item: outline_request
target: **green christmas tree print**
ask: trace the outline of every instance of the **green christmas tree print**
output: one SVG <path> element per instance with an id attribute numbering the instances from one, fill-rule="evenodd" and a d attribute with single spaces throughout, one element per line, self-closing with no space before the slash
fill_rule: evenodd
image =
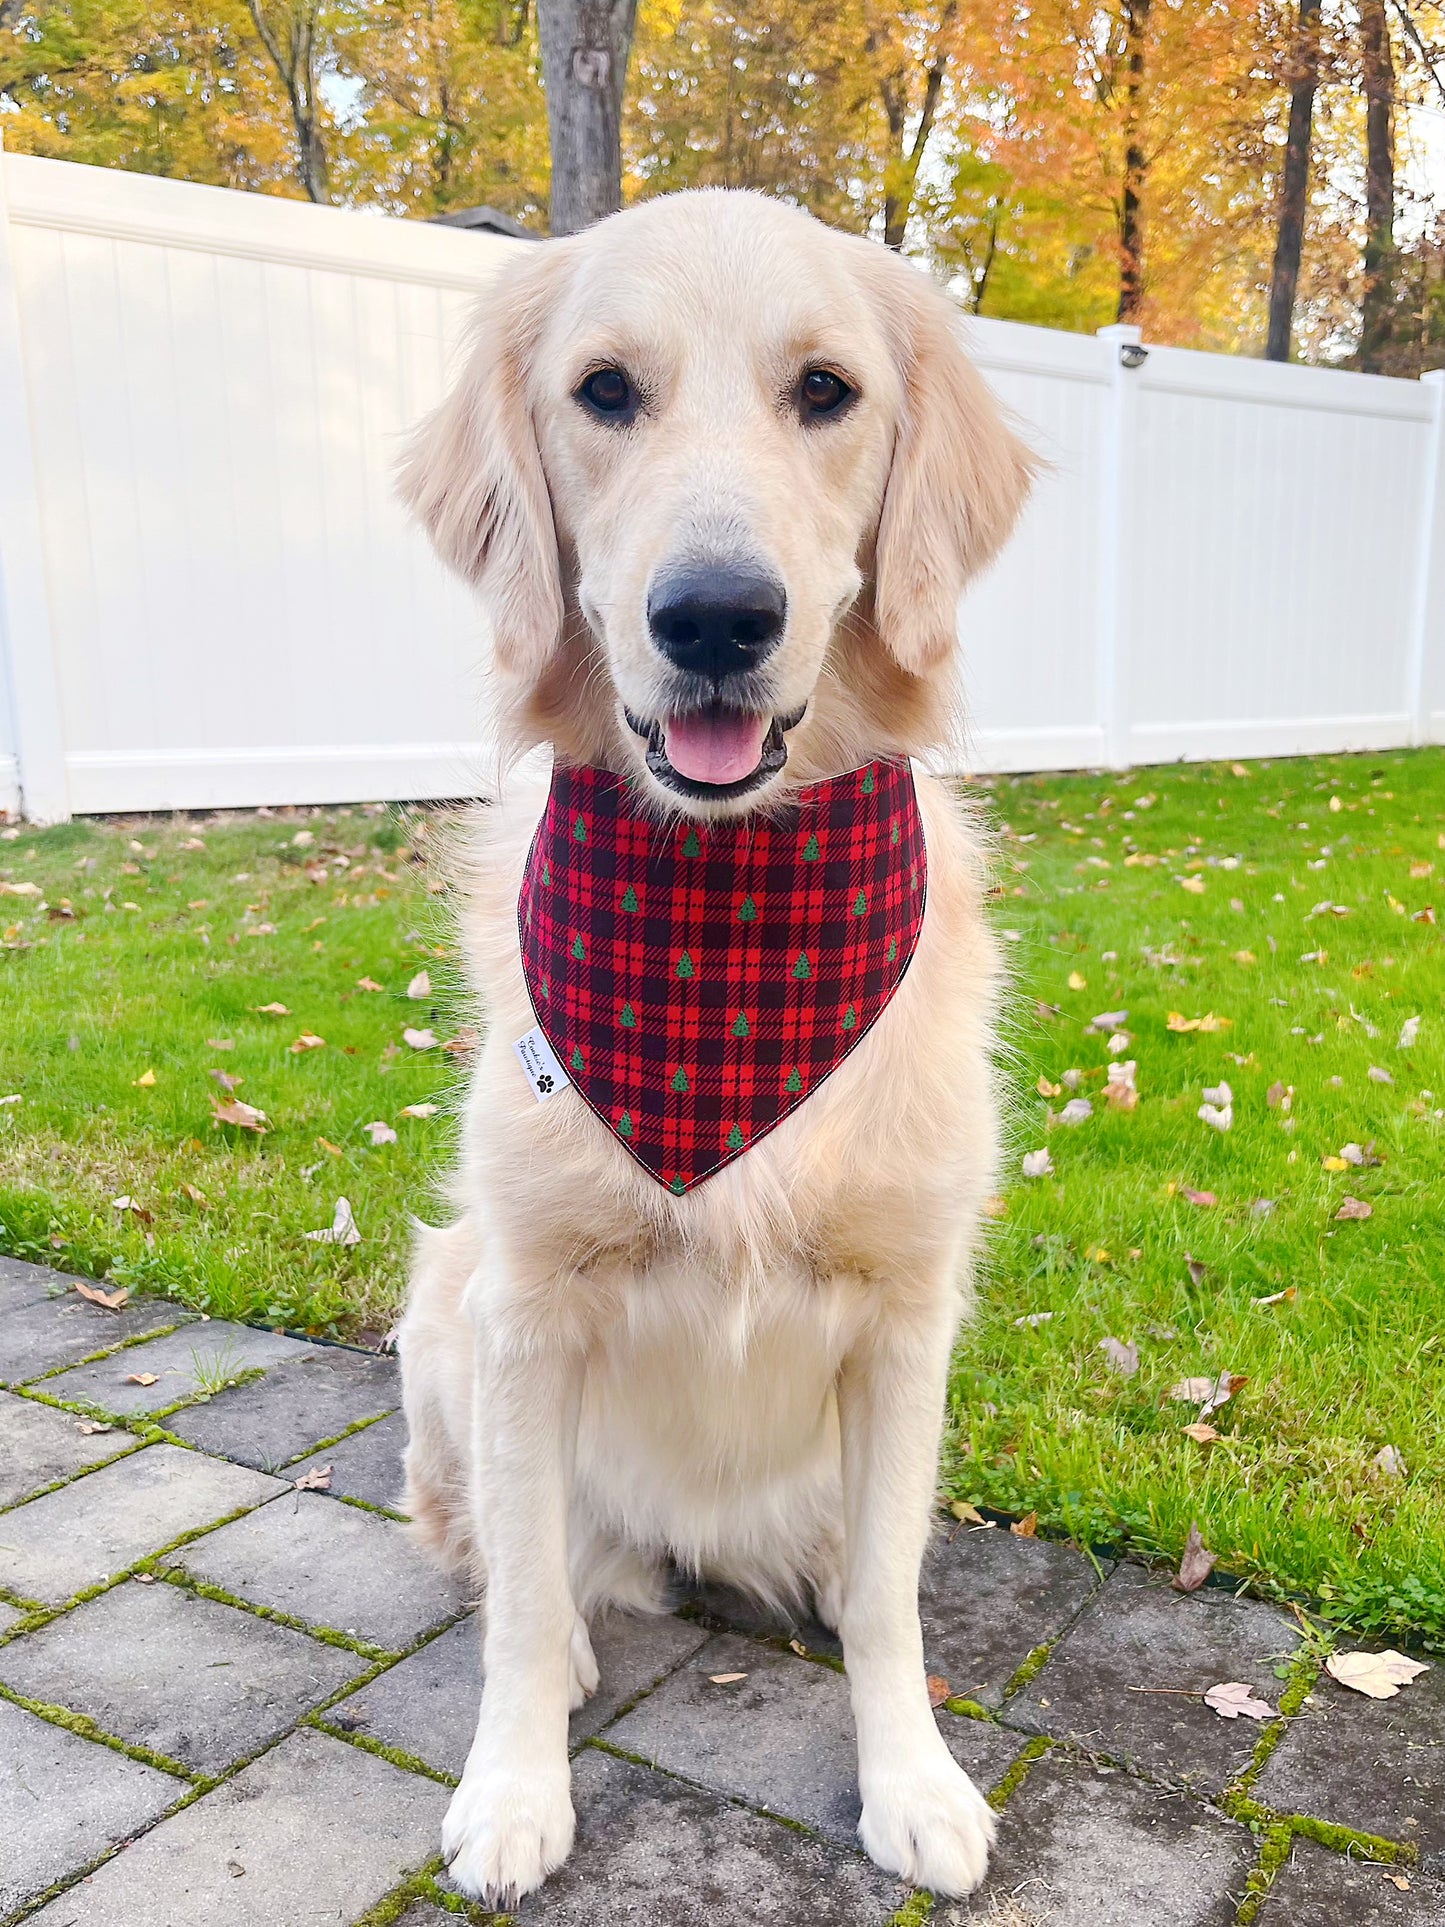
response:
<path id="1" fill-rule="evenodd" d="M 588 837 L 587 827 L 583 816 L 579 813 L 574 820 L 572 833 L 575 840 L 580 844 L 586 844 Z"/>
<path id="2" fill-rule="evenodd" d="M 696 974 L 695 967 L 688 951 L 684 950 L 681 955 L 677 964 L 675 974 L 680 980 L 691 980 Z"/>
<path id="3" fill-rule="evenodd" d="M 897 819 L 895 818 L 892 825 L 890 841 L 892 847 L 897 847 L 901 840 L 901 827 Z"/>
<path id="4" fill-rule="evenodd" d="M 637 1019 L 633 1004 L 627 1000 L 623 1005 L 619 1020 L 621 1027 L 630 1029 L 637 1027 Z"/>
<path id="5" fill-rule="evenodd" d="M 639 901 L 634 887 L 629 884 L 622 898 L 621 907 L 624 912 L 633 913 L 639 911 Z"/>
<path id="6" fill-rule="evenodd" d="M 858 1020 L 855 1006 L 850 1003 L 842 1020 L 841 1028 L 845 1031 L 849 1031 L 855 1028 Z"/>
<path id="7" fill-rule="evenodd" d="M 745 898 L 738 911 L 737 915 L 739 921 L 748 922 L 758 919 L 758 911 L 753 897 L 750 893 Z"/>
<path id="8" fill-rule="evenodd" d="M 679 1174 L 670 1179 L 669 1188 L 675 1195 L 683 1195 L 687 1188 L 685 1179 Z"/>
<path id="9" fill-rule="evenodd" d="M 550 887 L 552 882 L 552 876 L 550 862 L 544 859 L 542 870 L 542 881 L 545 886 Z"/>
<path id="10" fill-rule="evenodd" d="M 690 829 L 682 847 L 682 855 L 687 858 L 696 858 L 701 854 L 699 838 L 695 829 Z"/>
<path id="11" fill-rule="evenodd" d="M 732 1027 L 731 1034 L 734 1038 L 748 1038 L 751 1034 L 750 1026 L 745 1012 L 740 1010 Z"/>
<path id="12" fill-rule="evenodd" d="M 784 1088 L 789 1093 L 795 1094 L 802 1091 L 803 1086 L 799 1069 L 795 1066 L 791 1071 Z"/>
<path id="13" fill-rule="evenodd" d="M 574 939 L 570 953 L 574 960 L 581 962 L 586 961 L 586 952 L 583 939 L 579 933 Z"/>
<path id="14" fill-rule="evenodd" d="M 802 853 L 803 860 L 809 862 L 818 860 L 820 856 L 820 846 L 818 837 L 815 832 L 808 839 Z"/>
<path id="15" fill-rule="evenodd" d="M 860 793 L 865 796 L 870 796 L 875 793 L 876 785 L 874 770 L 871 766 L 864 776 L 860 788 Z"/>
<path id="16" fill-rule="evenodd" d="M 635 1136 L 635 1126 L 630 1109 L 624 1109 L 618 1124 L 618 1131 L 620 1136 L 629 1140 Z"/>
<path id="17" fill-rule="evenodd" d="M 585 1072 L 585 1064 L 582 1052 L 579 1046 L 574 1048 L 570 1061 L 570 1068 L 575 1072 L 581 1073 Z"/>
<path id="18" fill-rule="evenodd" d="M 672 1079 L 670 1088 L 675 1094 L 687 1094 L 690 1090 L 690 1084 L 684 1068 L 679 1065 L 676 1070 Z"/>
<path id="19" fill-rule="evenodd" d="M 890 940 L 887 953 L 887 961 L 892 962 L 896 960 L 898 953 L 898 946 L 896 938 Z"/>
<path id="20" fill-rule="evenodd" d="M 866 892 L 860 888 L 855 898 L 852 911 L 854 917 L 861 917 L 866 914 L 868 905 Z"/>
<path id="21" fill-rule="evenodd" d="M 799 953 L 792 970 L 792 976 L 795 980 L 802 981 L 810 979 L 813 974 L 812 968 L 807 953 L 804 951 Z"/>
<path id="22" fill-rule="evenodd" d="M 739 1125 L 734 1124 L 727 1137 L 726 1142 L 728 1148 L 735 1151 L 744 1148 L 745 1142 L 743 1133 Z"/>

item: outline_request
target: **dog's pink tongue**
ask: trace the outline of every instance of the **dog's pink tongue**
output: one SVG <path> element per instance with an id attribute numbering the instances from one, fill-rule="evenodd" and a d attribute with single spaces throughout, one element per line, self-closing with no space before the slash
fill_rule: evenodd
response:
<path id="1" fill-rule="evenodd" d="M 723 786 L 743 780 L 756 770 L 762 758 L 767 718 L 733 711 L 712 711 L 669 718 L 665 725 L 665 753 L 673 768 L 691 781 Z"/>

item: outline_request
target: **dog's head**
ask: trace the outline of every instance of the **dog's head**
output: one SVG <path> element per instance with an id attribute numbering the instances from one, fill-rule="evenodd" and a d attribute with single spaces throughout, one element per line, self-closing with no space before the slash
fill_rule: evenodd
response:
<path id="1" fill-rule="evenodd" d="M 444 558 L 481 589 L 491 605 L 497 664 L 516 690 L 527 726 L 574 756 L 640 771 L 657 794 L 700 815 L 728 813 L 877 751 L 919 749 L 936 730 L 956 648 L 956 605 L 966 579 L 995 554 L 1026 495 L 1032 463 L 955 339 L 952 307 L 920 272 L 873 243 L 831 231 L 803 213 L 747 193 L 706 191 L 649 201 L 578 236 L 536 248 L 487 293 L 460 381 L 415 436 L 403 462 L 402 489 Z"/>

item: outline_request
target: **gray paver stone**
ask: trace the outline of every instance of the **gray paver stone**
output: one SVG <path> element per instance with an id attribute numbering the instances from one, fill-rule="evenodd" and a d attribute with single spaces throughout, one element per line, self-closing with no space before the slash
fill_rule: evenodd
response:
<path id="1" fill-rule="evenodd" d="M 314 1348 L 285 1336 L 220 1320 L 194 1324 L 91 1364 L 77 1367 L 45 1381 L 46 1395 L 64 1401 L 91 1405 L 120 1416 L 161 1411 L 196 1396 L 219 1390 L 226 1380 L 247 1371 L 278 1365 L 296 1354 L 309 1355 Z M 131 1379 L 153 1375 L 156 1383 L 142 1386 Z"/>
<path id="2" fill-rule="evenodd" d="M 0 1537 L 0 1585 L 20 1596 L 56 1605 L 154 1552 L 187 1531 L 199 1528 L 285 1489 L 282 1484 L 259 1473 L 159 1443 L 121 1459 L 5 1514 Z"/>
<path id="3" fill-rule="evenodd" d="M 1281 1686 L 1272 1669 L 1279 1655 L 1292 1653 L 1300 1638 L 1297 1627 L 1278 1609 L 1212 1588 L 1186 1596 L 1138 1566 L 1120 1565 L 1045 1666 L 1005 1707 L 1003 1719 L 1030 1731 L 1073 1737 L 1089 1750 L 1123 1760 L 1149 1774 L 1217 1793 L 1249 1762 L 1259 1733 L 1252 1722 L 1221 1720 L 1198 1699 L 1137 1689 L 1166 1688 L 1200 1692 L 1221 1681 L 1248 1682 L 1273 1705 Z"/>
<path id="4" fill-rule="evenodd" d="M 521 1927 L 595 1927 L 600 1917 L 632 1927 L 848 1927 L 882 1927 L 907 1897 L 907 1889 L 860 1857 L 845 1853 L 648 1770 L 588 1748 L 577 1760 L 572 1784 L 579 1828 L 572 1856 L 544 1886 L 512 1912 Z"/>
<path id="5" fill-rule="evenodd" d="M 72 1288 L 76 1281 L 72 1276 L 41 1266 L 0 1255 L 0 1304 L 7 1318 L 23 1306 L 60 1296 Z"/>
<path id="6" fill-rule="evenodd" d="M 136 1441 L 125 1431 L 83 1434 L 75 1417 L 9 1393 L 0 1393 L 0 1506 L 10 1506 L 52 1484 L 134 1448 Z"/>
<path id="7" fill-rule="evenodd" d="M 1278 1872 L 1259 1918 L 1259 1927 L 1445 1927 L 1445 1885 L 1409 1868 L 1398 1869 L 1332 1852 L 1311 1841 L 1296 1836 L 1289 1862 Z M 1408 1889 L 1401 1891 L 1389 1875 L 1406 1878 Z"/>
<path id="8" fill-rule="evenodd" d="M 335 1439 L 360 1420 L 376 1418 L 401 1406 L 399 1373 L 395 1360 L 337 1347 L 313 1346 L 307 1356 L 270 1370 L 264 1379 L 224 1392 L 205 1404 L 176 1415 L 168 1429 L 202 1448 L 271 1471 L 308 1453 L 327 1439 Z"/>
<path id="9" fill-rule="evenodd" d="M 1001 1529 L 958 1530 L 953 1521 L 933 1539 L 926 1556 L 920 1586 L 920 1608 L 928 1670 L 948 1678 L 953 1693 L 997 1708 L 1005 1685 L 1035 1648 L 1059 1636 L 1101 1583 L 1089 1558 L 1070 1545 L 1017 1536 Z"/>
<path id="10" fill-rule="evenodd" d="M 1123 1774 L 1051 1757 L 1035 1765 L 1003 1813 L 985 1887 L 967 1902 L 941 1902 L 934 1914 L 935 1927 L 1001 1919 L 1015 1927 L 1232 1927 L 1257 1850 L 1249 1831 L 1200 1806 L 1184 1794 L 1146 1785 Z"/>
<path id="11" fill-rule="evenodd" d="M 843 1844 L 854 1844 L 859 1813 L 855 1733 L 846 1678 L 833 1669 L 731 1634 L 714 1639 L 612 1728 L 607 1737 L 626 1750 L 711 1789 L 800 1822 Z M 940 1722 L 951 1751 L 984 1791 L 998 1781 L 1023 1748 L 1021 1737 L 989 1724 L 945 1714 Z M 718 1685 L 715 1678 L 740 1673 L 745 1677 Z"/>
<path id="12" fill-rule="evenodd" d="M 0 1384 L 18 1384 L 121 1344 L 141 1334 L 185 1323 L 189 1315 L 173 1304 L 159 1300 L 137 1300 L 119 1312 L 105 1310 L 71 1293 L 57 1302 L 35 1301 L 14 1312 L 8 1309 L 0 1328 Z"/>
<path id="13" fill-rule="evenodd" d="M 195 1771 L 216 1773 L 283 1734 L 318 1702 L 362 1671 L 366 1662 L 337 1647 L 167 1584 L 132 1581 L 0 1650 L 0 1681 L 27 1697 L 92 1717 L 101 1729 L 132 1744 L 142 1745 Z"/>
<path id="14" fill-rule="evenodd" d="M 187 1792 L 187 1785 L 104 1746 L 96 1745 L 0 1699 L 0 1916 L 4 1916 L 84 1866 L 152 1820 Z"/>
<path id="15" fill-rule="evenodd" d="M 418 1757 L 434 1768 L 460 1777 L 476 1729 L 481 1689 L 481 1626 L 475 1616 L 469 1616 L 337 1705 L 327 1716 L 330 1721 Z M 707 1640 L 706 1632 L 676 1618 L 613 1615 L 599 1623 L 592 1637 L 601 1677 L 597 1694 L 572 1716 L 570 1738 L 575 1745 L 604 1727 L 620 1707 L 655 1683 Z"/>
<path id="16" fill-rule="evenodd" d="M 1438 1661 L 1391 1700 L 1375 1701 L 1341 1687 L 1323 1671 L 1308 1701 L 1271 1757 L 1256 1785 L 1257 1796 L 1269 1804 L 1417 1846 L 1428 1870 L 1445 1876 L 1445 1665 Z"/>
<path id="17" fill-rule="evenodd" d="M 248 1601 L 398 1651 L 465 1608 L 465 1589 L 435 1569 L 411 1543 L 405 1526 L 317 1492 L 297 1492 L 180 1549 L 174 1562 L 195 1577 Z"/>
<path id="18" fill-rule="evenodd" d="M 407 1439 L 407 1426 L 404 1414 L 397 1411 L 316 1454 L 287 1468 L 290 1477 L 296 1478 L 327 1465 L 331 1468 L 329 1492 L 400 1512 L 404 1481 L 403 1454 Z"/>
<path id="19" fill-rule="evenodd" d="M 45 1927 L 306 1927 L 319 1922 L 350 1923 L 433 1856 L 448 1795 L 444 1788 L 326 1735 L 303 1728 L 202 1799 L 160 1825 L 32 1918 Z"/>

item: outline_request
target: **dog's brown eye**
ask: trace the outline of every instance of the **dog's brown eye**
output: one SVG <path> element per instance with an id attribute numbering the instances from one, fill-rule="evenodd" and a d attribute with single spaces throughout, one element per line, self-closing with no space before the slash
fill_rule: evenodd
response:
<path id="1" fill-rule="evenodd" d="M 827 369 L 812 369 L 802 377 L 799 393 L 804 415 L 818 416 L 837 413 L 852 398 L 854 391 L 840 376 Z"/>
<path id="2" fill-rule="evenodd" d="M 578 392 L 579 398 L 596 413 L 607 416 L 617 416 L 631 413 L 635 405 L 635 392 L 627 377 L 619 369 L 608 367 L 596 370 L 584 380 Z"/>

